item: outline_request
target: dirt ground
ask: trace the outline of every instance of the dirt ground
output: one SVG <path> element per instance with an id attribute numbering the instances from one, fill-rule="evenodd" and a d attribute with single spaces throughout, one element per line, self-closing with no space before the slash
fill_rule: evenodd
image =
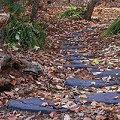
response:
<path id="1" fill-rule="evenodd" d="M 7 109 L 7 104 L 10 99 L 14 99 L 32 97 L 46 98 L 48 100 L 64 102 L 64 101 L 71 102 L 71 97 L 77 94 L 79 96 L 81 91 L 86 94 L 89 93 L 88 89 L 80 90 L 82 89 L 72 89 L 64 85 L 64 81 L 68 78 L 73 76 L 77 76 L 79 78 L 93 78 L 95 77 L 87 73 L 88 69 L 79 69 L 77 70 L 63 67 L 64 64 L 69 63 L 64 60 L 63 57 L 68 55 L 71 53 L 67 52 L 65 53 L 61 51 L 60 46 L 64 40 L 64 38 L 69 36 L 71 33 L 80 31 L 85 29 L 95 27 L 89 31 L 82 32 L 82 37 L 77 39 L 82 39 L 83 43 L 87 46 L 84 50 L 95 54 L 96 58 L 102 60 L 102 61 L 99 65 L 103 70 L 109 66 L 109 68 L 120 68 L 120 36 L 118 35 L 106 38 L 101 38 L 100 36 L 101 34 L 111 22 L 114 19 L 118 16 L 120 16 L 120 8 L 114 7 L 115 8 L 110 8 L 106 6 L 102 5 L 95 8 L 92 21 L 78 20 L 62 19 L 58 19 L 54 16 L 60 12 L 68 8 L 68 6 L 60 6 L 55 4 L 51 4 L 53 5 L 49 6 L 47 12 L 38 10 L 38 20 L 46 22 L 48 37 L 47 35 L 46 44 L 43 50 L 36 51 L 30 50 L 26 51 L 22 50 L 16 52 L 11 49 L 7 49 L 8 53 L 12 56 L 17 59 L 24 59 L 29 61 L 32 60 L 36 61 L 41 64 L 44 68 L 44 73 L 38 76 L 31 75 L 25 74 L 18 70 L 7 67 L 3 68 L 0 74 L 1 79 L 11 79 L 13 87 L 8 91 L 4 91 L 0 93 L 0 120 L 120 120 L 120 104 L 115 104 L 117 105 L 111 104 L 99 103 L 94 101 L 88 105 L 85 101 L 81 102 L 75 103 L 76 107 L 71 109 L 66 113 L 52 113 L 48 115 L 40 113 L 42 112 L 36 113 L 28 112 L 24 111 L 12 110 Z M 116 90 L 120 89 L 120 86 L 113 86 L 111 87 L 103 87 L 100 91 L 105 91 Z M 95 93 L 101 89 L 91 88 L 91 90 Z M 29 6 L 28 8 L 28 14 L 29 12 Z"/>

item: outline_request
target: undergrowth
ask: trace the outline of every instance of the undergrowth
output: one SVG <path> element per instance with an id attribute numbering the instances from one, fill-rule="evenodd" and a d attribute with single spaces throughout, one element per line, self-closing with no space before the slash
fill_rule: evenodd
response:
<path id="1" fill-rule="evenodd" d="M 78 8 L 72 5 L 70 5 L 68 10 L 67 10 L 63 12 L 58 15 L 59 18 L 74 18 L 72 19 L 77 18 L 83 18 L 85 13 L 85 7 L 82 7 Z"/>
<path id="2" fill-rule="evenodd" d="M 37 48 L 42 48 L 45 42 L 46 34 L 45 29 L 43 24 L 37 21 L 32 21 L 30 20 L 30 16 L 27 16 L 24 14 L 25 12 L 23 4 L 18 2 L 13 2 L 15 3 L 5 3 L 7 4 L 11 4 L 7 6 L 9 6 L 9 10 L 11 15 L 10 21 L 5 25 L 4 30 L 4 39 L 5 43 L 7 43 L 10 47 L 15 48 L 19 47 L 36 49 Z"/>
<path id="3" fill-rule="evenodd" d="M 120 17 L 119 17 L 113 21 L 109 26 L 102 34 L 102 36 L 106 37 L 107 36 L 115 35 L 120 34 Z"/>
<path id="4" fill-rule="evenodd" d="M 4 31 L 5 37 L 4 35 L 5 42 L 9 43 L 10 45 L 19 46 L 26 47 L 35 48 L 36 46 L 42 48 L 44 44 L 45 40 L 46 34 L 43 28 L 42 24 L 36 21 L 32 22 L 28 22 L 27 20 L 27 22 L 17 19 L 15 15 L 10 16 L 12 17 L 12 20 L 4 27 Z"/>

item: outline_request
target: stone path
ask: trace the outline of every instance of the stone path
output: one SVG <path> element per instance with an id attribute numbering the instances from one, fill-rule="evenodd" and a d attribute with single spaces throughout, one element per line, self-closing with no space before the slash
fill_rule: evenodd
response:
<path id="1" fill-rule="evenodd" d="M 65 80 L 65 84 L 66 86 L 75 87 L 75 88 L 77 87 L 82 89 L 85 88 L 89 89 L 91 87 L 102 89 L 100 88 L 107 86 L 118 85 L 120 84 L 119 82 L 114 80 L 114 78 L 120 78 L 120 69 L 114 69 L 102 71 L 99 69 L 99 65 L 95 66 L 94 66 L 91 64 L 89 59 L 95 57 L 95 55 L 84 50 L 84 48 L 88 48 L 87 47 L 82 40 L 79 39 L 75 40 L 77 39 L 73 39 L 78 36 L 81 36 L 81 32 L 79 33 L 73 33 L 73 37 L 67 37 L 63 39 L 63 42 L 60 48 L 64 52 L 68 52 L 68 50 L 71 54 L 72 55 L 64 56 L 63 60 L 69 61 L 69 64 L 65 64 L 64 67 L 68 68 L 69 67 L 75 69 L 83 69 L 90 68 L 92 69 L 88 71 L 88 74 L 94 75 L 96 79 L 83 79 L 77 78 L 73 76 L 74 77 Z M 54 111 L 59 112 L 66 112 L 69 110 L 61 107 L 63 106 L 61 105 L 60 104 L 59 108 L 54 108 L 55 103 L 51 101 L 48 101 L 36 98 L 32 97 L 34 98 L 21 99 L 15 100 L 10 100 L 8 103 L 8 108 L 10 109 L 14 109 L 31 111 L 36 112 L 41 111 L 42 113 L 49 114 L 49 113 Z M 115 104 L 120 103 L 120 91 L 116 92 L 98 93 L 93 93 L 91 92 L 88 96 L 83 98 L 77 97 L 74 100 L 72 100 L 77 102 L 81 100 L 93 101 L 94 100 L 98 102 L 102 102 L 110 104 Z M 103 80 L 102 77 L 110 77 L 113 79 L 109 81 L 107 81 Z M 86 61 L 88 62 L 85 62 Z"/>
<path id="2" fill-rule="evenodd" d="M 95 56 L 94 54 L 90 54 L 86 52 L 83 52 L 83 50 L 79 48 L 83 48 L 88 46 L 84 46 L 84 42 L 83 41 L 79 41 L 78 46 L 74 46 L 74 50 L 72 44 L 74 45 L 78 40 L 77 41 L 73 38 L 81 36 L 81 35 L 77 33 L 75 34 L 74 32 L 74 37 L 68 39 L 68 42 L 71 46 L 66 45 L 66 48 L 64 48 L 64 52 L 69 52 L 72 54 L 64 57 L 65 60 L 71 62 L 68 64 L 66 64 L 63 66 L 78 69 L 83 69 L 90 68 L 92 69 L 87 72 L 91 74 L 97 79 L 83 79 L 73 78 L 75 77 L 71 78 L 65 80 L 65 84 L 68 86 L 76 87 L 81 88 L 85 88 L 92 87 L 99 88 L 99 89 L 103 87 L 108 86 L 119 85 L 120 83 L 114 80 L 116 79 L 113 78 L 120 78 L 120 69 L 110 69 L 103 71 L 102 72 L 99 68 L 99 64 L 98 66 L 92 66 L 89 60 L 90 58 L 94 58 Z M 113 92 L 101 93 L 97 93 L 95 94 L 91 93 L 85 98 L 76 98 L 76 101 L 79 101 L 84 99 L 88 101 L 92 101 L 94 100 L 98 102 L 102 102 L 111 104 L 115 104 L 120 103 L 120 95 L 119 91 L 117 92 Z M 106 81 L 102 79 L 104 77 L 109 77 L 113 80 L 107 81 L 106 79 Z M 84 63 L 84 61 L 88 61 L 88 64 Z M 74 40 L 74 44 L 73 42 Z"/>

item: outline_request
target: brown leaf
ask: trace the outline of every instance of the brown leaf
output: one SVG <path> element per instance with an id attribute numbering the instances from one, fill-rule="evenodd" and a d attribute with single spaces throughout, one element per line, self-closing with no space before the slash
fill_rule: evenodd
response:
<path id="1" fill-rule="evenodd" d="M 52 112 L 48 115 L 52 118 L 55 118 L 57 114 L 56 112 Z"/>
<path id="2" fill-rule="evenodd" d="M 105 120 L 107 118 L 101 115 L 97 115 L 96 118 L 96 120 Z"/>
<path id="3" fill-rule="evenodd" d="M 86 117 L 82 120 L 93 120 L 91 118 L 87 117 Z"/>
<path id="4" fill-rule="evenodd" d="M 16 85 L 17 81 L 16 80 L 12 80 L 10 83 L 14 86 Z"/>
<path id="5" fill-rule="evenodd" d="M 10 120 L 17 120 L 17 117 L 13 116 L 11 116 L 7 119 Z"/>

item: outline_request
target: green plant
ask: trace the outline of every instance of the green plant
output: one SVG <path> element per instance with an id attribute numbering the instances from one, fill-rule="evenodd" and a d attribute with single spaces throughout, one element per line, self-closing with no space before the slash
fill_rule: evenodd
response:
<path id="1" fill-rule="evenodd" d="M 16 49 L 19 45 L 19 47 L 21 46 L 26 48 L 27 47 L 33 48 L 35 49 L 42 48 L 45 41 L 46 35 L 46 33 L 43 26 L 40 22 L 35 21 L 31 22 L 30 20 L 30 16 L 25 15 L 24 12 L 24 0 L 16 1 L 15 3 L 15 0 L 3 0 L 3 4 L 8 7 L 11 15 L 11 17 L 8 23 L 8 24 L 5 25 L 4 30 L 4 40 L 8 45 L 14 49 Z"/>
<path id="2" fill-rule="evenodd" d="M 11 17 L 11 21 L 5 26 L 4 31 L 5 37 L 4 35 L 5 42 L 11 44 L 9 45 L 28 47 L 32 48 L 39 47 L 41 48 L 43 45 L 45 41 L 46 34 L 42 25 L 42 24 L 36 21 L 32 22 L 32 23 L 27 21 L 27 22 L 17 19 L 17 18 L 16 14 L 12 14 Z"/>
<path id="3" fill-rule="evenodd" d="M 72 5 L 70 5 L 68 10 L 66 10 L 66 11 L 59 14 L 59 18 L 83 18 L 85 12 L 85 8 L 84 7 L 78 8 Z"/>
<path id="4" fill-rule="evenodd" d="M 15 3 L 11 3 L 13 4 L 9 7 L 9 11 L 12 13 L 20 14 L 20 13 L 24 12 L 24 8 L 22 4 L 23 3 L 19 3 L 13 2 Z"/>
<path id="5" fill-rule="evenodd" d="M 113 21 L 109 26 L 107 29 L 108 30 L 105 30 L 102 34 L 102 36 L 108 36 L 113 35 L 120 34 L 120 17 L 119 17 Z"/>
<path id="6" fill-rule="evenodd" d="M 10 13 L 22 14 L 20 13 L 24 12 L 24 6 L 22 2 L 23 1 L 16 2 L 13 0 L 3 0 L 2 3 L 3 1 L 3 5 L 8 7 Z"/>

